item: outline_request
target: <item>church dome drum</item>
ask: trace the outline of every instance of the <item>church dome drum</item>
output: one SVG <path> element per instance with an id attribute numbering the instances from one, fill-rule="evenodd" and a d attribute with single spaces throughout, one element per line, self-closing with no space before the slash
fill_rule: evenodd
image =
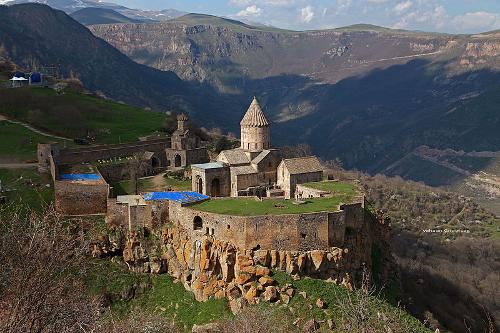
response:
<path id="1" fill-rule="evenodd" d="M 241 131 L 241 148 L 246 150 L 257 151 L 270 148 L 270 124 L 262 110 L 256 97 L 255 96 L 252 102 L 240 123 Z"/>

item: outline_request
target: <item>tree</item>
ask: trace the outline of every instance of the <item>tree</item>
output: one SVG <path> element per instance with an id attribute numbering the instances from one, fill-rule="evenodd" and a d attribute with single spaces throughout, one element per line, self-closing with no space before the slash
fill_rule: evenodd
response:
<path id="1" fill-rule="evenodd" d="M 53 209 L 43 214 L 32 213 L 27 214 L 2 214 L 0 218 L 0 261 L 2 265 L 0 272 L 0 331 L 5 333 L 16 332 L 66 332 L 81 331 L 94 327 L 98 311 L 97 301 L 85 293 L 85 286 L 80 277 L 84 275 L 87 268 L 85 254 L 89 246 L 83 237 L 71 223 L 62 220 Z"/>
<path id="2" fill-rule="evenodd" d="M 144 157 L 144 153 L 137 153 L 127 162 L 126 167 L 126 171 L 128 175 L 130 181 L 135 194 L 139 194 L 140 186 L 139 178 L 145 175 L 150 167 L 149 161 Z"/>

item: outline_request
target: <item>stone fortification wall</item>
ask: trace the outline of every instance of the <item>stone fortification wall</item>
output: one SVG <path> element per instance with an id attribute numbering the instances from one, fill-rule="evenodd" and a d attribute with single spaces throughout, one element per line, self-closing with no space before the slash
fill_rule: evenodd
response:
<path id="1" fill-rule="evenodd" d="M 342 245 L 321 249 L 285 250 L 258 248 L 251 249 L 239 246 L 235 243 L 245 244 L 246 238 L 235 235 L 246 227 L 246 221 L 242 218 L 218 216 L 219 229 L 215 229 L 212 235 L 185 228 L 180 220 L 182 212 L 198 213 L 199 217 L 208 219 L 210 215 L 183 207 L 178 204 L 168 203 L 169 213 L 173 223 L 165 225 L 158 231 L 161 235 L 152 239 L 144 238 L 140 230 L 129 232 L 130 236 L 123 245 L 123 259 L 133 271 L 145 273 L 167 273 L 183 284 L 186 289 L 193 292 L 197 300 L 204 301 L 210 298 L 227 298 L 233 312 L 238 312 L 246 303 L 255 304 L 262 300 L 271 302 L 278 301 L 288 304 L 295 291 L 289 285 L 279 286 L 273 278 L 272 270 L 288 272 L 295 279 L 310 277 L 322 279 L 343 285 L 348 288 L 359 287 L 365 274 L 370 274 L 373 270 L 372 254 L 375 249 L 382 249 L 377 271 L 382 272 L 382 281 L 387 281 L 392 263 L 389 251 L 383 249 L 389 249 L 390 229 L 384 218 L 378 218 L 363 210 L 363 221 L 354 232 L 345 233 Z M 346 216 L 359 212 L 362 203 L 346 206 L 342 212 L 326 213 L 330 221 L 332 216 L 342 223 L 335 227 L 339 230 L 347 225 Z M 106 255 L 112 242 L 110 237 L 93 245 L 92 253 L 96 256 Z M 233 242 L 222 238 L 233 238 Z M 226 229 L 229 222 L 230 228 Z"/>
<path id="2" fill-rule="evenodd" d="M 140 228 L 145 228 L 152 229 L 162 224 L 163 222 L 168 220 L 168 209 L 169 203 L 166 201 L 149 202 L 147 205 L 143 206 L 132 205 L 130 208 L 130 220 L 129 222 L 128 209 L 128 204 L 121 204 L 117 203 L 117 199 L 111 198 L 113 199 L 108 199 L 108 205 L 106 217 L 106 221 L 111 225 L 116 226 L 120 226 L 125 230 L 136 230 Z"/>
<path id="3" fill-rule="evenodd" d="M 162 166 L 166 165 L 165 149 L 170 147 L 170 138 L 163 138 L 157 139 L 129 143 L 93 146 L 69 149 L 61 149 L 59 153 L 59 157 L 56 158 L 57 163 L 62 164 L 72 164 L 93 162 L 102 159 L 108 159 L 134 155 L 136 153 L 147 151 L 154 152 L 156 157 L 159 158 Z"/>
<path id="4" fill-rule="evenodd" d="M 245 226 L 246 218 L 238 216 L 224 215 L 198 211 L 189 207 L 185 207 L 178 203 L 172 202 L 169 205 L 169 218 L 172 223 L 182 226 L 190 235 L 194 239 L 201 239 L 206 235 L 210 235 L 222 240 L 231 241 L 234 245 L 242 248 L 246 248 Z"/>
<path id="5" fill-rule="evenodd" d="M 280 299 L 285 303 L 289 302 L 293 292 L 282 286 L 276 286 L 271 270 L 275 270 L 287 272 L 297 279 L 305 276 L 327 280 L 348 287 L 359 286 L 365 273 L 370 273 L 372 269 L 372 252 L 374 246 L 388 248 L 388 237 L 390 230 L 387 225 L 380 224 L 371 217 L 359 230 L 357 234 L 347 235 L 343 246 L 325 249 L 298 251 L 255 249 L 243 249 L 230 242 L 224 241 L 212 236 L 193 237 L 192 232 L 179 225 L 166 226 L 162 229 L 161 244 L 150 248 L 139 237 L 133 236 L 127 241 L 123 252 L 124 258 L 131 269 L 138 272 L 167 273 L 182 283 L 186 289 L 193 292 L 197 300 L 204 301 L 212 297 L 219 298 L 225 297 L 229 300 L 232 311 L 236 312 L 246 303 L 254 304 L 260 300 L 273 301 Z"/>
<path id="6" fill-rule="evenodd" d="M 55 207 L 58 212 L 65 215 L 79 215 L 102 214 L 106 214 L 107 210 L 107 203 L 109 192 L 109 185 L 104 182 L 79 182 L 55 180 L 54 182 L 55 198 Z"/>
<path id="7" fill-rule="evenodd" d="M 244 248 L 249 249 L 255 248 L 294 251 L 300 250 L 319 249 L 325 250 L 329 248 L 328 237 L 328 213 L 324 212 L 319 213 L 299 214 L 286 215 L 266 216 L 245 217 L 245 232 L 246 240 Z"/>
<path id="8" fill-rule="evenodd" d="M 364 221 L 364 210 L 362 202 L 343 206 L 341 210 L 334 212 L 321 212 L 315 213 L 254 216 L 239 216 L 210 213 L 196 210 L 196 206 L 185 207 L 177 203 L 171 203 L 169 209 L 169 218 L 174 224 L 182 226 L 190 234 L 193 239 L 199 239 L 206 235 L 212 236 L 220 240 L 230 242 L 236 246 L 245 249 L 255 249 L 301 251 L 316 249 L 325 250 L 333 246 L 343 246 L 347 227 L 357 231 L 363 227 Z"/>

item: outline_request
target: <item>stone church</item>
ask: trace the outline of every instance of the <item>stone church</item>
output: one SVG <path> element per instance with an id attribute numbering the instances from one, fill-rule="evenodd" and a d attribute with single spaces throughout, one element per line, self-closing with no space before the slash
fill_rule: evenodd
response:
<path id="1" fill-rule="evenodd" d="M 271 197 L 284 197 L 289 199 L 294 197 L 296 185 L 308 182 L 319 181 L 323 180 L 323 167 L 317 158 L 313 156 L 288 159 L 283 159 L 280 150 L 271 148 L 271 138 L 270 123 L 262 110 L 256 96 L 252 102 L 240 123 L 241 133 L 241 144 L 239 148 L 221 151 L 216 160 L 208 163 L 190 165 L 192 169 L 192 187 L 194 191 L 214 197 L 231 197 L 248 196 Z"/>

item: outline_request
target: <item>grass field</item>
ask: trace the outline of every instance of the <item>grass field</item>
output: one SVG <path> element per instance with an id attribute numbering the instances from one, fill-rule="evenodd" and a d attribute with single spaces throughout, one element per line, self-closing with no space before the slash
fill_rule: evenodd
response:
<path id="1" fill-rule="evenodd" d="M 0 178 L 3 188 L 7 191 L 4 193 L 8 200 L 6 207 L 14 207 L 29 208 L 37 210 L 40 210 L 45 207 L 53 201 L 54 195 L 52 184 L 52 181 L 48 175 L 40 175 L 35 169 L 19 170 L 0 169 Z M 50 183 L 50 187 L 45 186 Z"/>
<path id="2" fill-rule="evenodd" d="M 348 195 L 350 196 L 355 195 L 356 191 L 354 185 L 349 183 L 340 182 L 334 181 L 323 181 L 321 182 L 315 182 L 307 183 L 303 184 L 304 186 L 324 191 L 327 191 L 333 194 L 344 195 Z"/>
<path id="3" fill-rule="evenodd" d="M 12 119 L 16 119 L 52 133 L 71 138 L 84 137 L 89 133 L 96 138 L 97 143 L 114 143 L 136 141 L 139 137 L 149 135 L 160 130 L 165 120 L 165 114 L 145 110 L 135 107 L 72 91 L 68 91 L 61 95 L 57 94 L 53 89 L 24 87 L 16 89 L 0 89 L 0 114 Z"/>
<path id="4" fill-rule="evenodd" d="M 391 328 L 390 332 L 430 333 L 426 327 L 415 318 L 403 310 L 390 304 L 377 293 L 367 295 L 360 290 L 350 293 L 342 286 L 316 279 L 304 278 L 295 282 L 288 274 L 281 272 L 275 272 L 273 277 L 280 285 L 291 284 L 296 288 L 296 295 L 292 298 L 288 307 L 295 310 L 296 318 L 300 318 L 302 323 L 306 322 L 309 318 L 314 318 L 319 321 L 333 320 L 336 327 L 332 332 L 346 332 L 347 327 L 352 332 L 372 331 L 363 329 L 362 323 L 371 328 L 375 328 L 374 332 L 388 332 L 387 326 Z M 320 309 L 314 304 L 319 297 L 326 303 L 326 309 Z M 306 292 L 307 299 L 298 294 L 300 292 Z M 360 315 L 362 319 L 353 316 Z"/>
<path id="5" fill-rule="evenodd" d="M 219 320 L 232 315 L 225 300 L 216 300 L 212 299 L 206 302 L 197 302 L 192 293 L 184 289 L 182 283 L 175 283 L 171 277 L 164 275 L 158 276 L 129 272 L 125 264 L 102 260 L 94 261 L 94 266 L 86 278 L 87 289 L 94 294 L 101 294 L 106 292 L 117 293 L 135 284 L 150 283 L 153 287 L 142 295 L 128 302 L 120 301 L 114 303 L 111 309 L 112 313 L 120 317 L 126 315 L 136 307 L 152 312 L 160 313 L 174 322 L 188 333 L 194 324 L 202 324 Z"/>
<path id="6" fill-rule="evenodd" d="M 36 133 L 26 128 L 21 125 L 9 123 L 9 122 L 0 120 L 0 161 L 19 162 L 31 160 L 36 160 L 37 143 L 56 142 L 60 142 L 62 145 L 63 140 L 56 139 Z"/>
<path id="7" fill-rule="evenodd" d="M 271 215 L 294 214 L 327 211 L 337 211 L 340 203 L 348 203 L 352 198 L 355 193 L 354 186 L 346 183 L 332 182 L 320 182 L 316 183 L 309 183 L 308 186 L 315 186 L 321 189 L 325 189 L 332 190 L 333 197 L 318 198 L 310 199 L 299 205 L 292 200 L 278 199 L 268 199 L 260 201 L 253 198 L 232 198 L 211 200 L 203 202 L 192 207 L 203 211 L 221 214 L 248 216 Z"/>
<path id="8" fill-rule="evenodd" d="M 281 272 L 274 272 L 273 277 L 280 285 L 291 284 L 296 288 L 296 293 L 288 306 L 261 303 L 259 307 L 271 317 L 286 320 L 288 325 L 299 318 L 301 325 L 313 317 L 318 321 L 334 320 L 336 327 L 333 332 L 345 332 L 344 325 L 353 323 L 352 331 L 362 331 L 356 324 L 362 322 L 385 332 L 387 327 L 391 328 L 393 332 L 403 332 L 426 333 L 430 332 L 418 320 L 402 310 L 390 304 L 378 295 L 365 295 L 358 291 L 350 294 L 344 287 L 320 280 L 305 278 L 295 282 L 288 274 Z M 93 261 L 93 266 L 85 278 L 87 286 L 89 292 L 96 295 L 107 293 L 120 293 L 133 285 L 150 284 L 152 288 L 130 301 L 116 301 L 111 307 L 111 313 L 115 319 L 122 318 L 137 309 L 153 313 L 159 313 L 175 323 L 182 331 L 190 332 L 193 325 L 220 321 L 233 317 L 227 305 L 227 301 L 210 299 L 206 302 L 197 302 L 191 292 L 185 290 L 181 283 L 175 283 L 172 278 L 166 275 L 151 275 L 129 272 L 123 263 L 116 263 L 106 260 Z M 361 308 L 364 321 L 347 316 L 346 311 L 350 311 Z M 326 309 L 320 309 L 314 304 L 319 297 L 326 302 Z M 298 292 L 306 292 L 307 299 L 303 298 Z M 326 332 L 324 324 L 321 332 Z"/>

